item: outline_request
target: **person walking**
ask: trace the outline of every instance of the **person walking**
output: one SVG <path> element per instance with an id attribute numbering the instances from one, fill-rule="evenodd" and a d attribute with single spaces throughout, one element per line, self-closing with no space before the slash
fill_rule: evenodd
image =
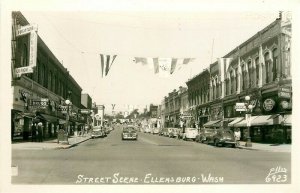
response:
<path id="1" fill-rule="evenodd" d="M 38 142 L 43 142 L 43 124 L 44 123 L 40 122 L 38 124 L 38 130 L 37 128 L 38 134 Z"/>
<path id="2" fill-rule="evenodd" d="M 236 128 L 234 132 L 234 135 L 237 145 L 241 145 L 240 144 L 241 133 L 239 128 Z"/>

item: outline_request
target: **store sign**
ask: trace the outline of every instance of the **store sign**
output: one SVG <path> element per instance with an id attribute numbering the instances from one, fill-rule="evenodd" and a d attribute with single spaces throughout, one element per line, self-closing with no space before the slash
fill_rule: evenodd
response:
<path id="1" fill-rule="evenodd" d="M 37 43 L 38 39 L 37 30 L 37 26 L 35 25 L 26 25 L 28 26 L 24 26 L 19 29 L 16 30 L 16 36 L 20 36 L 30 34 L 29 47 L 29 66 L 17 68 L 15 69 L 15 73 L 16 77 L 20 77 L 23 74 L 33 73 L 33 67 L 37 66 L 36 65 L 37 53 Z"/>
<path id="2" fill-rule="evenodd" d="M 235 107 L 234 107 L 236 111 L 246 111 L 246 108 L 245 103 L 236 103 Z"/>
<path id="3" fill-rule="evenodd" d="M 80 110 L 81 114 L 90 114 L 90 109 L 82 109 Z"/>
<path id="4" fill-rule="evenodd" d="M 275 104 L 275 101 L 273 99 L 269 98 L 270 99 L 266 99 L 263 104 L 263 107 L 265 111 L 270 111 L 274 108 Z"/>
<path id="5" fill-rule="evenodd" d="M 37 54 L 37 42 L 38 38 L 37 38 L 38 36 L 36 32 L 31 32 L 30 35 L 30 45 L 29 50 L 30 48 L 29 59 L 29 66 L 34 67 L 36 66 Z"/>
<path id="6" fill-rule="evenodd" d="M 16 30 L 16 36 L 20 36 L 28 34 L 34 31 L 37 31 L 37 25 L 26 25 L 28 26 L 23 26 L 20 28 Z"/>
<path id="7" fill-rule="evenodd" d="M 47 108 L 49 104 L 49 99 L 43 98 L 41 99 L 34 100 L 30 100 L 30 105 L 32 108 L 36 108 L 43 109 Z"/>
<path id="8" fill-rule="evenodd" d="M 22 74 L 33 73 L 33 67 L 31 66 L 25 66 L 27 67 L 23 67 L 17 68 L 15 69 L 15 73 L 17 77 L 20 77 Z"/>

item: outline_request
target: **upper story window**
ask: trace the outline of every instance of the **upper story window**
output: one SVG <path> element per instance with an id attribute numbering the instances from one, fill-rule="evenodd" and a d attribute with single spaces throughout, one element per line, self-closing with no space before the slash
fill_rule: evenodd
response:
<path id="1" fill-rule="evenodd" d="M 275 50 L 274 48 L 272 52 L 273 60 L 273 81 L 277 80 L 275 79 L 278 78 L 278 72 L 277 74 L 278 64 L 279 66 L 278 61 L 278 50 L 276 47 Z"/>
<path id="2" fill-rule="evenodd" d="M 260 70 L 259 57 L 257 57 L 256 56 L 255 61 L 256 69 L 255 67 L 256 72 L 256 85 L 258 85 L 259 84 Z"/>
<path id="3" fill-rule="evenodd" d="M 247 75 L 248 79 L 248 86 L 251 88 L 253 86 L 252 79 L 252 68 L 251 64 L 252 66 L 252 61 L 250 60 L 248 60 L 247 65 L 248 73 L 248 77 Z"/>
<path id="4" fill-rule="evenodd" d="M 265 78 L 265 82 L 268 83 L 271 81 L 270 78 L 270 74 L 271 68 L 270 70 L 271 66 L 271 60 L 269 52 L 266 52 L 264 56 L 265 64 L 265 74 L 266 74 Z"/>

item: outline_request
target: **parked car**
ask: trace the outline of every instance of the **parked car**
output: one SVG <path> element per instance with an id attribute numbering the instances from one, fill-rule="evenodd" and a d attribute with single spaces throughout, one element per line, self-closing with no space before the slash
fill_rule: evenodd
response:
<path id="1" fill-rule="evenodd" d="M 237 141 L 235 139 L 234 134 L 231 130 L 227 129 L 218 129 L 215 135 L 213 135 L 213 137 L 206 138 L 209 143 L 213 143 L 216 146 L 222 145 L 223 146 L 230 145 L 232 147 L 236 147 L 237 145 Z"/>
<path id="2" fill-rule="evenodd" d="M 164 136 L 169 137 L 170 137 L 170 136 L 172 132 L 173 128 L 167 128 L 167 130 Z"/>
<path id="3" fill-rule="evenodd" d="M 122 140 L 128 139 L 132 139 L 136 140 L 138 139 L 138 135 L 136 129 L 132 126 L 126 126 L 128 127 L 124 127 L 122 133 Z"/>
<path id="4" fill-rule="evenodd" d="M 217 132 L 216 129 L 210 128 L 203 128 L 205 129 L 201 129 L 200 133 L 197 135 L 196 140 L 197 142 L 206 143 L 208 138 L 212 138 L 216 133 Z"/>
<path id="5" fill-rule="evenodd" d="M 145 125 L 144 128 L 144 133 L 151 133 L 151 129 L 149 125 Z"/>
<path id="6" fill-rule="evenodd" d="M 152 129 L 152 134 L 159 134 L 159 128 L 155 127 L 153 128 Z"/>
<path id="7" fill-rule="evenodd" d="M 104 135 L 104 134 L 101 128 L 99 127 L 94 127 L 94 128 L 91 133 L 91 138 L 103 137 Z"/>
<path id="8" fill-rule="evenodd" d="M 195 140 L 198 133 L 197 129 L 195 128 L 185 128 L 185 133 L 183 133 L 182 139 L 185 140 L 186 140 L 190 139 Z"/>
<path id="9" fill-rule="evenodd" d="M 169 135 L 169 137 L 174 138 L 178 136 L 178 129 L 176 128 L 171 128 Z"/>

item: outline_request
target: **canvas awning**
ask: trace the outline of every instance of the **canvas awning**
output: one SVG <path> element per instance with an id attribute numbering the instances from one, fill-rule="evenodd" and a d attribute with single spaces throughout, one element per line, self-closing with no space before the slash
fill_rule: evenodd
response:
<path id="1" fill-rule="evenodd" d="M 213 120 L 215 121 L 210 121 L 204 124 L 203 126 L 206 127 L 212 127 L 217 126 L 218 123 L 222 121 L 220 120 Z"/>
<path id="2" fill-rule="evenodd" d="M 238 117 L 236 118 L 231 122 L 227 125 L 230 127 L 235 126 L 233 125 L 243 120 L 245 118 L 243 117 Z"/>
<path id="3" fill-rule="evenodd" d="M 42 117 L 49 122 L 55 123 L 53 122 L 58 122 L 59 117 L 58 119 L 57 117 L 45 114 L 40 114 L 41 118 Z"/>
<path id="4" fill-rule="evenodd" d="M 250 120 L 251 126 L 255 126 L 268 125 L 273 125 L 278 124 L 278 121 L 275 121 L 276 119 L 279 115 L 264 115 L 260 116 L 251 116 Z M 247 127 L 247 123 L 245 119 L 243 119 L 243 120 L 233 125 L 235 127 Z"/>
<path id="5" fill-rule="evenodd" d="M 284 115 L 283 122 L 282 120 L 282 125 L 287 126 L 291 126 L 292 124 L 292 115 Z"/>

